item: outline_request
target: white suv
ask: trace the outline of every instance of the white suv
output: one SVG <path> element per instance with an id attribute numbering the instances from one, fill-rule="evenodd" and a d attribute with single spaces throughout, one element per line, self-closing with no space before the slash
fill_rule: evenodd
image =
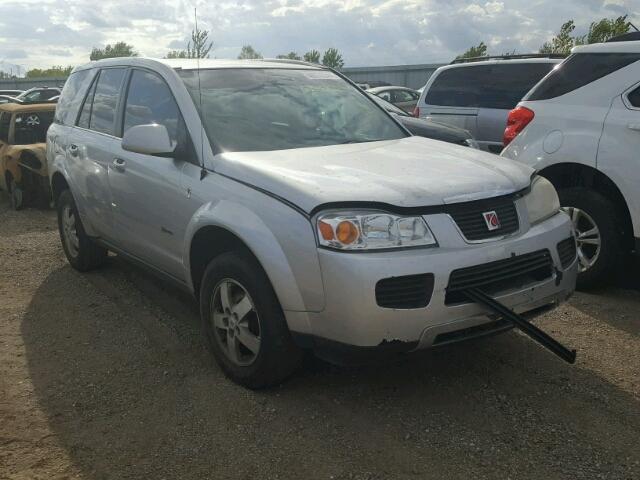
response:
<path id="1" fill-rule="evenodd" d="M 614 272 L 629 251 L 640 246 L 640 41 L 609 42 L 573 48 L 571 56 L 531 90 L 510 114 L 504 136 L 505 148 L 501 155 L 528 164 L 552 182 L 558 190 L 561 203 L 572 217 L 578 240 L 580 264 L 579 287 L 588 288 L 599 284 Z"/>

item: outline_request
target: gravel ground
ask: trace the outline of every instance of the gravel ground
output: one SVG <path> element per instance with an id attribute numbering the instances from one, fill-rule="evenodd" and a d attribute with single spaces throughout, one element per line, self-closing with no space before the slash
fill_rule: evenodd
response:
<path id="1" fill-rule="evenodd" d="M 278 389 L 253 393 L 227 381 L 206 351 L 198 330 L 197 309 L 191 299 L 113 256 L 104 270 L 84 275 L 71 269 L 62 255 L 53 211 L 10 212 L 6 196 L 0 195 L 0 479 L 86 478 L 221 479 L 466 479 L 471 478 L 640 479 L 640 288 L 637 265 L 629 265 L 629 279 L 621 279 L 618 285 L 596 293 L 576 295 L 570 302 L 536 321 L 539 325 L 578 351 L 578 364 L 569 367 L 516 332 L 419 354 L 399 364 L 366 368 L 336 368 L 317 361 Z"/>

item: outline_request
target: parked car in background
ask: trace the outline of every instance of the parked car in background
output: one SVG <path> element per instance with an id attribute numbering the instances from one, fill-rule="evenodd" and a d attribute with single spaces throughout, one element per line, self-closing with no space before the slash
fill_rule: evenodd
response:
<path id="1" fill-rule="evenodd" d="M 367 90 L 367 92 L 375 95 L 387 101 L 409 113 L 413 112 L 419 97 L 419 93 L 412 89 L 406 87 L 390 86 L 380 86 L 382 87 L 371 88 Z"/>
<path id="2" fill-rule="evenodd" d="M 46 131 L 53 120 L 55 104 L 32 104 L 24 105 L 17 103 L 8 103 L 0 106 L 0 187 L 9 193 L 12 207 L 17 210 L 27 203 L 38 201 L 41 205 L 49 202 L 49 187 L 47 166 L 45 152 Z"/>
<path id="3" fill-rule="evenodd" d="M 440 122 L 458 126 L 471 132 L 483 150 L 498 154 L 502 149 L 502 138 L 508 114 L 532 87 L 563 60 L 557 56 L 534 55 L 491 57 L 459 60 L 449 65 L 438 68 L 429 79 L 419 99 L 414 115 L 421 118 L 433 118 Z"/>
<path id="4" fill-rule="evenodd" d="M 640 251 L 640 41 L 614 42 L 574 47 L 571 56 L 534 88 L 510 114 L 504 136 L 505 148 L 501 156 L 530 165 L 554 184 L 558 191 L 561 203 L 573 220 L 577 238 L 580 263 L 579 286 L 586 288 L 603 284 L 620 265 L 630 250 Z"/>
<path id="5" fill-rule="evenodd" d="M 14 97 L 24 92 L 21 90 L 4 90 L 0 89 L 0 95 L 6 95 L 12 97 Z"/>
<path id="6" fill-rule="evenodd" d="M 375 95 L 369 94 L 371 98 L 389 113 L 393 115 L 398 121 L 414 135 L 415 135 L 474 148 L 479 148 L 478 144 L 469 132 L 463 129 L 430 120 L 414 118 L 403 110 Z"/>
<path id="7" fill-rule="evenodd" d="M 322 66 L 266 61 L 244 61 L 113 58 L 77 67 L 67 81 L 47 137 L 47 154 L 63 249 L 71 266 L 82 272 L 101 266 L 110 250 L 143 264 L 199 297 L 203 329 L 216 360 L 230 378 L 253 389 L 279 383 L 297 368 L 305 347 L 336 363 L 375 353 L 393 355 L 511 328 L 465 297 L 463 288 L 478 287 L 520 313 L 565 300 L 573 292 L 577 267 L 570 219 L 560 211 L 554 187 L 527 166 L 479 151 L 411 136 L 361 90 Z"/>
<path id="8" fill-rule="evenodd" d="M 21 102 L 28 103 L 36 103 L 40 102 L 49 101 L 53 97 L 60 95 L 62 89 L 55 87 L 37 87 L 25 91 L 15 97 L 15 98 Z"/>

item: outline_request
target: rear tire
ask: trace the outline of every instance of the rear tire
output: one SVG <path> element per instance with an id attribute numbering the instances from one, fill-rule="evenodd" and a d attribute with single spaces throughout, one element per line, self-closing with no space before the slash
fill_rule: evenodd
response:
<path id="1" fill-rule="evenodd" d="M 605 197 L 596 191 L 582 187 L 576 187 L 558 190 L 561 205 L 573 220 L 578 243 L 578 250 L 579 272 L 577 282 L 577 289 L 586 290 L 605 285 L 617 271 L 624 256 L 624 242 L 622 225 L 615 205 Z M 590 225 L 596 227 L 597 233 Z"/>
<path id="2" fill-rule="evenodd" d="M 79 271 L 83 272 L 98 268 L 105 263 L 108 251 L 94 243 L 92 239 L 86 235 L 72 195 L 69 190 L 65 190 L 60 195 L 57 202 L 58 225 L 63 249 L 68 260 L 72 267 Z"/>
<path id="3" fill-rule="evenodd" d="M 227 252 L 213 259 L 205 271 L 200 292 L 200 304 L 202 327 L 213 355 L 227 377 L 239 384 L 252 389 L 259 389 L 279 384 L 297 370 L 302 361 L 302 352 L 293 342 L 282 310 L 268 278 L 260 265 L 250 254 L 242 252 Z"/>

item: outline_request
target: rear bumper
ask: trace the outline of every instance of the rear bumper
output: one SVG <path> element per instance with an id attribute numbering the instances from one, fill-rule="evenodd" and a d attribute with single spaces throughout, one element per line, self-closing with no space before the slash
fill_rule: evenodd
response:
<path id="1" fill-rule="evenodd" d="M 302 346 L 325 350 L 335 347 L 339 350 L 359 350 L 368 354 L 376 348 L 393 354 L 431 347 L 483 334 L 496 333 L 490 328 L 476 328 L 496 321 L 485 308 L 473 303 L 445 304 L 450 275 L 456 269 L 483 264 L 544 249 L 549 251 L 553 264 L 553 274 L 545 280 L 521 287 L 504 290 L 494 295 L 497 300 L 518 313 L 529 312 L 548 305 L 555 305 L 567 299 L 574 291 L 578 265 L 575 259 L 566 268 L 562 268 L 557 249 L 558 243 L 572 235 L 570 220 L 565 214 L 559 214 L 531 228 L 522 235 L 494 242 L 475 244 L 449 242 L 450 247 L 389 252 L 352 254 L 319 249 L 326 303 L 323 312 L 284 312 L 288 315 L 305 315 L 311 327 L 311 335 L 293 335 Z M 430 273 L 434 275 L 433 292 L 426 307 L 404 309 L 384 308 L 378 305 L 375 292 L 377 282 L 385 278 Z M 447 215 L 429 216 L 429 223 L 437 238 L 461 238 Z M 495 325 L 495 331 L 505 331 L 509 326 Z M 456 335 L 451 332 L 467 331 Z"/>

